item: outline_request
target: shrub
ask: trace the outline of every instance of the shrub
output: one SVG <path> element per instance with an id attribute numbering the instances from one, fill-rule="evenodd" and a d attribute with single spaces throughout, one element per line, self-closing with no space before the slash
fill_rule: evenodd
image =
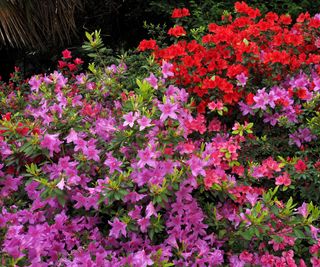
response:
<path id="1" fill-rule="evenodd" d="M 292 68 L 290 62 L 285 66 L 259 60 L 251 55 L 253 62 L 245 60 L 238 64 L 241 71 L 229 76 L 232 66 L 224 67 L 229 61 L 214 67 L 218 73 L 210 80 L 207 64 L 211 54 L 211 62 L 222 62 L 220 52 L 209 41 L 208 47 L 198 39 L 178 43 L 165 48 L 151 40 L 145 40 L 139 45 L 139 50 L 155 50 L 153 55 L 140 54 L 122 58 L 115 64 L 108 65 L 99 31 L 88 35 L 84 48 L 92 58 L 87 71 L 82 71 L 82 60 L 64 50 L 56 72 L 32 76 L 28 81 L 20 81 L 18 69 L 12 76 L 9 84 L 1 83 L 1 97 L 0 144 L 1 245 L 2 264 L 6 266 L 236 266 L 294 266 L 319 265 L 318 221 L 320 214 L 314 188 L 318 182 L 317 142 L 318 102 L 316 51 L 309 61 L 297 59 L 300 65 Z M 180 71 L 187 66 L 186 58 L 198 63 L 204 74 L 198 82 L 210 85 L 202 96 L 194 87 L 195 81 L 185 82 L 198 76 L 193 68 Z M 284 145 L 274 151 L 252 157 L 252 149 L 262 145 L 275 147 L 265 134 Z M 235 7 L 248 15 L 238 18 L 251 23 L 259 11 L 239 2 Z M 267 54 L 274 51 L 260 40 L 256 44 L 248 37 L 238 45 L 243 48 L 254 47 L 259 51 L 262 44 Z M 255 78 L 260 67 L 266 68 L 265 80 L 260 81 L 261 88 Z M 279 68 L 287 69 L 288 73 L 278 81 L 272 79 Z M 226 96 L 228 88 L 238 97 L 228 103 Z M 181 20 L 189 13 L 187 9 L 174 11 Z M 184 33 L 182 27 L 169 32 L 178 36 Z M 307 18 L 306 25 L 320 22 L 317 18 Z M 289 29 L 274 25 L 280 35 Z M 303 36 L 312 37 L 310 31 L 309 27 Z M 295 58 L 297 52 L 292 48 L 290 57 Z M 184 49 L 192 51 L 192 57 L 186 55 Z M 211 26 L 217 29 L 229 28 L 225 26 Z M 212 82 L 218 89 L 211 91 Z M 289 109 L 286 101 L 296 109 Z M 231 39 L 241 38 L 236 33 Z M 236 94 L 242 87 L 243 95 Z M 310 40 L 303 40 L 305 46 Z"/>

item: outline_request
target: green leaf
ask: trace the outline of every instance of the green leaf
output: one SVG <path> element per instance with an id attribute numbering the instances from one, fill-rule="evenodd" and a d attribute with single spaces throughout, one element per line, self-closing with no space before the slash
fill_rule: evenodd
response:
<path id="1" fill-rule="evenodd" d="M 255 123 L 250 123 L 245 127 L 248 129 L 252 128 L 254 124 Z"/>
<path id="2" fill-rule="evenodd" d="M 282 243 L 283 242 L 283 238 L 281 236 L 275 235 L 271 235 L 272 239 L 277 243 Z"/>
<path id="3" fill-rule="evenodd" d="M 294 229 L 294 233 L 296 237 L 301 239 L 305 238 L 305 234 L 300 230 L 298 229 Z"/>
<path id="4" fill-rule="evenodd" d="M 254 235 L 254 228 L 251 228 L 246 231 L 240 233 L 241 236 L 246 240 L 250 241 Z"/>

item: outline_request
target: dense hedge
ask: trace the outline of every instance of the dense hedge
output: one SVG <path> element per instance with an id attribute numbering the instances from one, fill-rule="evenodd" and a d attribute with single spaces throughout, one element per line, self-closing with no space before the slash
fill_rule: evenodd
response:
<path id="1" fill-rule="evenodd" d="M 320 164 L 319 156 L 320 116 L 320 16 L 303 12 L 293 20 L 289 14 L 279 15 L 273 12 L 265 14 L 243 2 L 235 2 L 234 12 L 224 13 L 223 17 L 208 24 L 197 24 L 191 8 L 175 8 L 171 14 L 173 20 L 164 37 L 161 28 L 155 29 L 155 39 L 143 39 L 135 52 L 116 57 L 105 47 L 99 31 L 87 34 L 83 49 L 87 55 L 86 63 L 66 48 L 55 70 L 23 79 L 20 69 L 16 67 L 8 83 L 0 81 L 0 263 L 5 266 L 96 266 L 164 266 L 320 266 L 319 210 Z"/>

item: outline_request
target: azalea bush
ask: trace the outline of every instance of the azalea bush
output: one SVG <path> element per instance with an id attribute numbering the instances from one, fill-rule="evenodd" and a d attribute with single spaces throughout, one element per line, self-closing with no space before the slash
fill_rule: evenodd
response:
<path id="1" fill-rule="evenodd" d="M 318 52 L 319 44 L 319 13 L 312 18 L 308 12 L 300 14 L 294 23 L 290 15 L 280 15 L 270 12 L 262 16 L 260 10 L 253 8 L 242 2 L 236 2 L 235 13 L 225 12 L 220 21 L 195 28 L 190 27 L 190 19 L 192 12 L 185 8 L 175 9 L 171 15 L 177 24 L 167 32 L 172 38 L 172 44 L 164 47 L 156 40 L 143 40 L 139 46 L 139 51 L 151 51 L 157 61 L 166 60 L 173 64 L 174 82 L 184 87 L 194 98 L 194 103 L 197 107 L 199 123 L 194 125 L 204 137 L 210 136 L 212 127 L 217 121 L 227 129 L 243 132 L 245 126 L 235 126 L 235 121 L 243 125 L 249 122 L 254 123 L 241 155 L 242 163 L 262 160 L 270 156 L 278 159 L 288 166 L 293 166 L 298 160 L 300 165 L 309 163 L 310 168 L 303 167 L 300 175 L 296 176 L 301 186 L 291 194 L 303 195 L 302 199 L 318 201 L 317 192 L 317 156 L 319 149 L 317 145 L 318 124 L 319 58 Z M 309 121 L 310 114 L 314 118 Z M 202 129 L 205 124 L 207 131 Z M 303 171 L 308 171 L 307 177 Z"/>
<path id="2" fill-rule="evenodd" d="M 203 29 L 188 29 L 180 24 L 169 30 L 169 35 L 184 39 L 166 47 L 154 40 L 143 40 L 138 48 L 142 53 L 120 57 L 112 65 L 98 31 L 86 34 L 87 40 L 82 48 L 92 59 L 84 69 L 82 59 L 73 57 L 69 50 L 64 50 L 56 70 L 51 73 L 35 75 L 24 81 L 16 68 L 9 82 L 0 84 L 0 204 L 0 225 L 1 265 L 6 266 L 299 266 L 320 266 L 319 218 L 320 214 L 318 194 L 319 182 L 319 75 L 317 41 L 320 19 L 303 13 L 292 27 L 290 17 L 272 13 L 260 18 L 259 10 L 250 8 L 244 3 L 237 3 L 235 7 L 240 16 L 233 21 L 230 14 L 219 24 L 210 24 L 208 33 Z M 182 8 L 173 10 L 172 16 L 182 22 L 192 15 L 192 11 Z"/>

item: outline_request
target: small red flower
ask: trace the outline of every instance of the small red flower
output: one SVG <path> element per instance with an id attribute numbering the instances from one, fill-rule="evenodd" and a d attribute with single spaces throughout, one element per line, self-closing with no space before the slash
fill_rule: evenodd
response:
<path id="1" fill-rule="evenodd" d="M 256 17 L 261 15 L 259 10 L 258 9 L 254 9 L 250 7 L 244 2 L 236 2 L 235 5 L 235 9 L 237 13 L 242 13 L 246 14 L 251 18 L 256 18 Z"/>
<path id="2" fill-rule="evenodd" d="M 176 26 L 174 27 L 169 29 L 168 34 L 176 37 L 182 36 L 186 35 L 186 32 L 182 26 Z"/>
<path id="3" fill-rule="evenodd" d="M 301 88 L 299 89 L 298 89 L 296 93 L 297 93 L 297 95 L 301 100 L 302 98 L 302 100 L 307 98 L 307 90 L 305 88 Z"/>
<path id="4" fill-rule="evenodd" d="M 281 185 L 288 186 L 291 184 L 291 180 L 289 174 L 286 172 L 284 172 L 283 175 L 277 177 L 276 180 L 275 184 L 277 185 Z"/>
<path id="5" fill-rule="evenodd" d="M 13 166 L 9 166 L 6 171 L 7 174 L 14 174 L 15 172 L 15 170 Z"/>
<path id="6" fill-rule="evenodd" d="M 67 49 L 66 48 L 63 52 L 62 50 L 62 54 L 63 58 L 68 59 L 72 58 L 71 51 L 70 51 Z"/>
<path id="7" fill-rule="evenodd" d="M 292 22 L 291 16 L 289 15 L 281 15 L 280 18 L 280 22 L 284 24 L 285 25 L 290 25 Z"/>
<path id="8" fill-rule="evenodd" d="M 79 58 L 75 58 L 77 59 L 74 59 L 74 64 L 79 65 L 83 64 L 85 62 L 81 59 Z"/>
<path id="9" fill-rule="evenodd" d="M 77 68 L 77 66 L 76 65 L 71 63 L 72 64 L 68 64 L 68 67 L 71 72 L 76 70 Z"/>
<path id="10" fill-rule="evenodd" d="M 174 9 L 172 14 L 172 18 L 179 18 L 183 17 L 190 16 L 190 13 L 188 9 L 187 8 L 184 8 L 180 9 Z"/>
<path id="11" fill-rule="evenodd" d="M 29 131 L 29 128 L 28 127 L 24 127 L 24 124 L 20 122 L 19 121 L 18 126 L 16 129 L 16 132 L 21 135 L 24 136 L 26 136 Z"/>
<path id="12" fill-rule="evenodd" d="M 149 40 L 145 40 L 145 39 L 141 41 L 138 47 L 139 52 L 140 51 L 144 51 L 150 49 L 150 50 L 154 50 L 158 48 L 158 47 L 155 40 L 151 39 Z"/>
<path id="13" fill-rule="evenodd" d="M 67 63 L 64 61 L 59 60 L 58 63 L 58 68 L 61 69 L 62 69 L 67 66 Z"/>
<path id="14" fill-rule="evenodd" d="M 2 115 L 2 119 L 6 121 L 10 121 L 11 119 L 11 112 L 9 112 L 4 115 Z"/>
<path id="15" fill-rule="evenodd" d="M 40 129 L 37 127 L 35 127 L 32 131 L 33 134 L 35 134 L 39 135 L 40 133 Z"/>
<path id="16" fill-rule="evenodd" d="M 307 164 L 306 166 L 305 162 L 300 159 L 299 159 L 295 165 L 294 166 L 295 168 L 298 173 L 303 173 L 307 168 Z"/>
<path id="17" fill-rule="evenodd" d="M 298 23 L 303 23 L 305 21 L 310 19 L 310 15 L 307 11 L 306 13 L 301 13 L 296 20 Z"/>
<path id="18" fill-rule="evenodd" d="M 317 161 L 314 165 L 315 168 L 320 171 L 320 161 Z"/>
<path id="19" fill-rule="evenodd" d="M 173 148 L 169 146 L 164 149 L 164 154 L 169 155 L 173 155 Z"/>
<path id="20" fill-rule="evenodd" d="M 246 103 L 249 105 L 253 105 L 254 103 L 254 98 L 253 100 L 254 94 L 253 93 L 249 93 L 246 97 Z"/>

